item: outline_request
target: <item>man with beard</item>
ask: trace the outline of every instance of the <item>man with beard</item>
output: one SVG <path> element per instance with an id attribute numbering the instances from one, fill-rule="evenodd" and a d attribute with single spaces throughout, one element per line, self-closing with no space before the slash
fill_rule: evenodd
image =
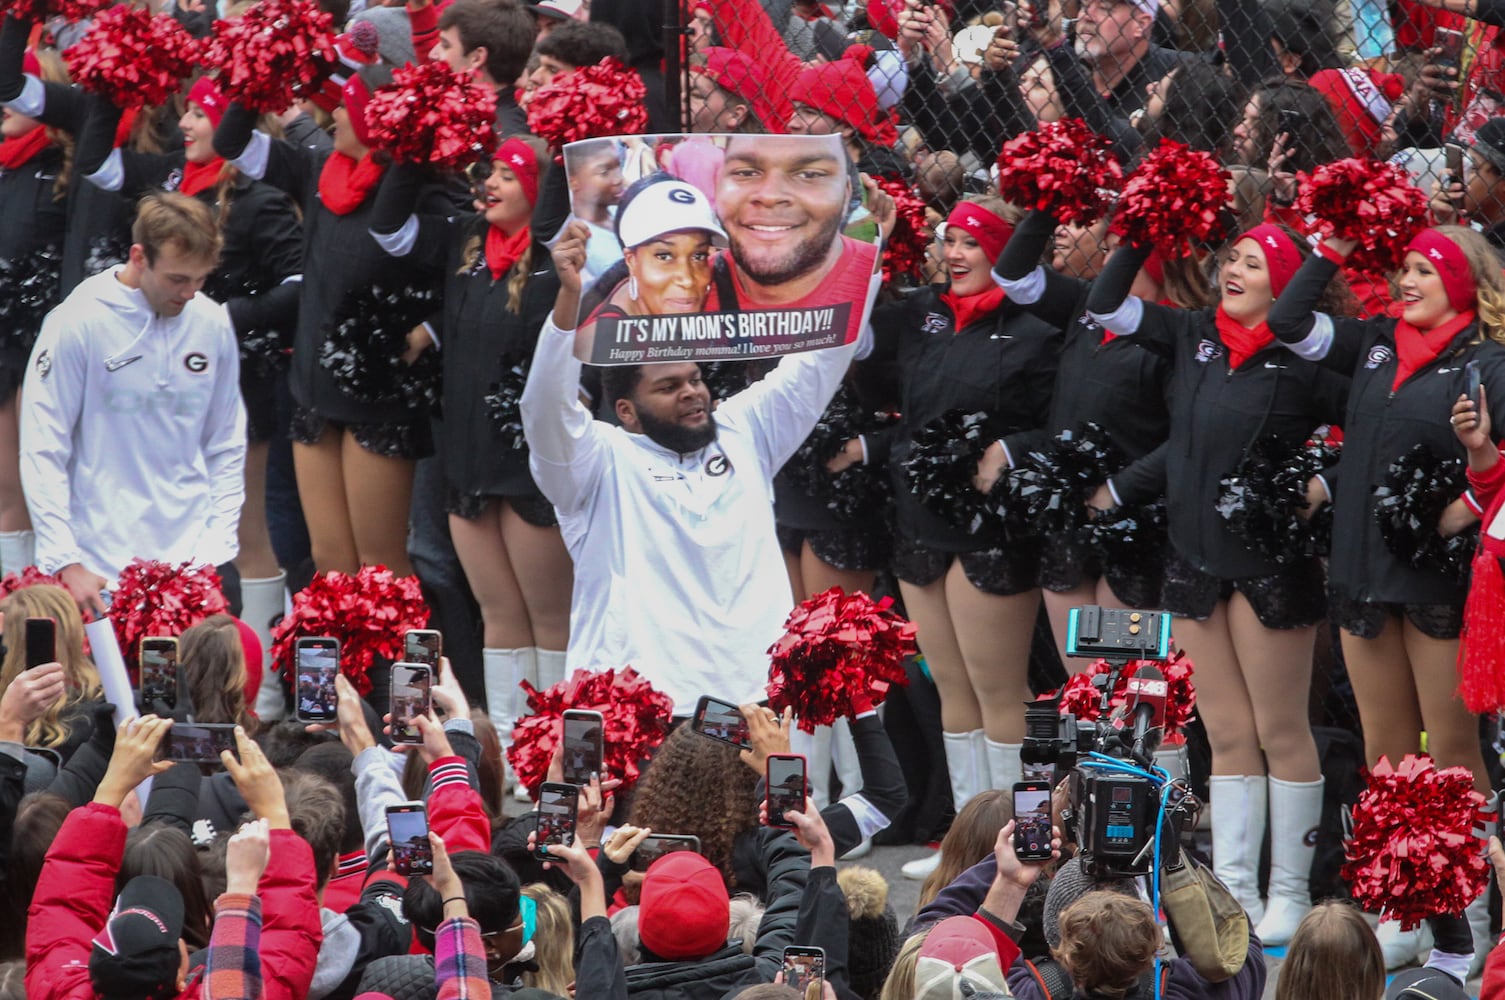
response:
<path id="1" fill-rule="evenodd" d="M 661 363 L 605 368 L 602 391 L 621 426 L 595 421 L 578 396 L 581 367 L 572 350 L 589 230 L 578 221 L 567 228 L 553 250 L 562 289 L 540 337 L 520 405 L 534 478 L 556 509 L 575 568 L 567 667 L 595 670 L 632 666 L 673 699 L 675 716 L 689 716 L 702 693 L 737 703 L 765 698 L 768 647 L 780 636 L 792 595 L 774 527 L 772 477 L 808 435 L 836 390 L 859 343 L 786 356 L 763 380 L 712 409 L 710 394 L 695 363 Z M 778 198 L 781 216 L 742 222 L 762 230 L 776 224 L 788 247 L 751 247 L 747 289 L 772 298 L 785 286 L 796 290 L 790 306 L 814 292 L 822 276 L 849 270 L 838 229 L 847 192 L 844 159 L 826 164 L 817 157 L 797 184 L 828 185 L 834 172 L 837 209 L 813 219 Z M 866 246 L 860 288 L 847 298 L 828 292 L 823 303 L 850 302 L 861 326 L 882 277 L 874 272 L 875 248 Z M 892 202 L 879 194 L 874 200 L 884 232 L 892 226 Z"/>

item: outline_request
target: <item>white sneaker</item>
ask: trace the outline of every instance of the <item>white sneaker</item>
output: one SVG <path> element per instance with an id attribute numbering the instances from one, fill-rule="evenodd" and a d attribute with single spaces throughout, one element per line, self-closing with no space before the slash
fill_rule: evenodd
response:
<path id="1" fill-rule="evenodd" d="M 938 868 L 941 856 L 938 849 L 927 856 L 913 860 L 904 864 L 900 870 L 903 877 L 914 880 L 924 880 Z"/>
<path id="2" fill-rule="evenodd" d="M 1387 971 L 1407 966 L 1415 963 L 1422 949 L 1422 929 L 1418 928 L 1410 931 L 1402 931 L 1398 921 L 1388 921 L 1380 924 L 1376 931 L 1376 936 L 1381 946 Z"/>
<path id="3" fill-rule="evenodd" d="M 864 857 L 871 853 L 873 846 L 871 837 L 864 839 L 857 845 L 841 856 L 839 860 L 844 861 L 854 861 Z"/>

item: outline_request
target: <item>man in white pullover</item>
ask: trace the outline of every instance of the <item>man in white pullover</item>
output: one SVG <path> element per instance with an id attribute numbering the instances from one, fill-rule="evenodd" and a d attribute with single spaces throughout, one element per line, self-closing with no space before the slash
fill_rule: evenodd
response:
<path id="1" fill-rule="evenodd" d="M 540 337 L 520 406 L 535 480 L 556 509 L 575 568 L 567 668 L 597 670 L 632 666 L 673 699 L 675 716 L 689 716 L 702 693 L 738 703 L 764 699 L 768 665 L 767 648 L 777 639 L 794 600 L 774 529 L 772 478 L 811 431 L 839 384 L 860 342 L 787 356 L 764 379 L 714 409 L 695 363 L 664 363 L 606 369 L 603 388 L 623 426 L 596 421 L 577 396 L 581 365 L 572 352 L 587 231 L 572 224 L 554 248 L 562 292 Z M 826 254 L 814 254 L 788 281 L 816 282 L 851 265 L 849 248 L 837 230 L 829 230 Z M 832 202 L 842 214 L 850 192 L 843 170 L 833 181 Z M 865 316 L 882 276 L 871 273 L 865 301 L 851 302 Z M 879 218 L 891 217 L 891 202 L 870 186 L 869 195 L 886 206 Z M 870 245 L 863 258 L 870 273 L 874 258 Z"/>
<path id="2" fill-rule="evenodd" d="M 246 419 L 238 388 L 238 350 L 226 308 L 197 293 L 217 263 L 222 238 L 211 211 L 199 200 L 178 194 L 154 194 L 142 199 L 134 225 L 128 263 L 86 279 L 47 317 L 33 351 L 23 387 L 20 435 L 22 485 L 36 533 L 37 566 L 59 576 L 82 609 L 103 613 L 100 593 L 134 557 L 221 566 L 236 557 L 238 519 L 244 496 Z"/>

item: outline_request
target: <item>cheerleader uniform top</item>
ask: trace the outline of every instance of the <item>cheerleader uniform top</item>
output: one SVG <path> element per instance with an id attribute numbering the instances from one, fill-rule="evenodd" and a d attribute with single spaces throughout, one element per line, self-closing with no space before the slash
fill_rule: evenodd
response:
<path id="1" fill-rule="evenodd" d="M 1126 245 L 1111 257 L 1089 294 L 1086 309 L 1095 321 L 1124 337 L 1135 335 L 1175 349 L 1170 392 L 1170 422 L 1166 461 L 1168 530 L 1177 552 L 1200 571 L 1225 580 L 1275 575 L 1281 567 L 1259 555 L 1229 529 L 1215 507 L 1221 491 L 1220 479 L 1236 470 L 1249 448 L 1261 438 L 1274 438 L 1295 448 L 1301 446 L 1318 426 L 1340 422 L 1349 380 L 1297 356 L 1278 342 L 1259 350 L 1236 368 L 1229 368 L 1229 351 L 1217 331 L 1215 309 L 1188 310 L 1151 304 L 1127 294 L 1149 250 Z"/>
<path id="2" fill-rule="evenodd" d="M 434 338 L 443 365 L 444 419 L 438 424 L 447 483 L 461 494 L 491 496 L 540 496 L 528 467 L 529 448 L 501 432 L 485 397 L 512 378 L 519 393 L 523 384 L 515 369 L 528 370 L 534 348 L 559 288 L 550 252 L 535 238 L 519 310 L 508 309 L 510 283 L 522 261 L 494 279 L 480 250 L 488 228 L 485 218 L 473 213 L 455 216 L 412 213 L 422 194 L 429 171 L 408 165 L 394 165 L 383 179 L 373 212 L 371 235 L 384 251 L 408 267 L 443 279 L 443 314 Z M 514 423 L 521 419 L 513 408 L 508 419 Z M 464 259 L 472 245 L 474 260 Z"/>
<path id="3" fill-rule="evenodd" d="M 1413 567 L 1387 547 L 1374 512 L 1374 491 L 1385 484 L 1391 464 L 1419 443 L 1439 459 L 1467 458 L 1446 417 L 1466 387 L 1464 366 L 1477 359 L 1490 400 L 1505 399 L 1505 347 L 1489 339 L 1480 340 L 1477 324 L 1461 329 L 1435 358 L 1395 385 L 1400 364 L 1395 343 L 1396 318 L 1347 319 L 1312 312 L 1323 290 L 1340 266 L 1315 254 L 1307 259 L 1269 314 L 1269 329 L 1295 353 L 1352 377 L 1352 387 L 1343 426 L 1342 477 L 1334 499 L 1332 553 L 1329 564 L 1330 582 L 1348 599 L 1368 602 L 1463 605 L 1467 588 L 1435 569 Z M 1479 503 L 1464 495 L 1478 514 Z"/>
<path id="4" fill-rule="evenodd" d="M 46 145 L 40 152 L 12 168 L 0 168 L 0 298 L 21 294 L 20 283 L 40 280 L 53 286 L 47 294 L 52 306 L 60 300 L 59 271 L 68 199 L 56 199 L 55 188 L 64 153 L 54 145 Z M 0 342 L 0 397 L 7 400 L 18 386 L 41 322 L 40 309 L 35 324 L 24 330 L 14 325 L 4 330 Z M 44 294 L 41 288 L 27 293 L 33 296 Z"/>
<path id="5" fill-rule="evenodd" d="M 901 300 L 873 310 L 874 358 L 897 357 L 900 382 L 900 420 L 896 425 L 863 437 L 869 463 L 887 462 L 895 488 L 896 528 L 904 538 L 937 551 L 956 553 L 979 551 L 998 546 L 1002 536 L 985 530 L 974 536 L 924 507 L 907 486 L 904 461 L 913 451 L 913 435 L 927 424 L 953 410 L 987 413 L 983 438 L 990 442 L 1014 433 L 1042 427 L 1047 416 L 1062 341 L 1060 331 L 1005 298 L 998 309 L 970 320 L 958 331 L 952 309 L 943 301 L 944 285 L 930 285 Z"/>

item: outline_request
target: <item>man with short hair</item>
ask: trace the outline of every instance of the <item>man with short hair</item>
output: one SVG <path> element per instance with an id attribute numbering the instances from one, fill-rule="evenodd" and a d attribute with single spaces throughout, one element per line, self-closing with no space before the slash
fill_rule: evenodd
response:
<path id="1" fill-rule="evenodd" d="M 220 566 L 232 562 L 238 551 L 237 526 L 244 495 L 246 419 L 238 384 L 239 352 L 226 307 L 197 294 L 217 264 L 222 239 L 211 209 L 198 199 L 175 193 L 149 195 L 140 202 L 127 263 L 84 280 L 45 320 L 25 376 L 20 427 L 22 484 L 36 533 L 36 562 L 46 572 L 58 575 L 81 608 L 104 613 L 100 593 L 134 557 Z"/>
<path id="2" fill-rule="evenodd" d="M 412 28 L 414 50 L 426 59 L 444 62 L 453 72 L 470 74 L 497 93 L 495 126 L 499 139 L 530 132 L 525 111 L 516 102 L 514 90 L 527 65 L 537 33 L 532 16 L 511 0 L 458 0 L 439 13 L 430 0 L 409 0 L 407 8 Z"/>
<path id="3" fill-rule="evenodd" d="M 628 52 L 625 39 L 618 29 L 606 23 L 572 20 L 561 23 L 537 41 L 536 49 L 540 63 L 530 76 L 531 85 L 541 87 L 551 82 L 554 78 L 587 66 L 593 66 L 608 58 L 616 58 L 624 67 L 628 61 Z"/>
<path id="4" fill-rule="evenodd" d="M 710 46 L 705 49 L 705 62 L 691 67 L 689 97 L 693 132 L 742 133 L 765 133 L 769 124 L 779 124 L 782 120 L 769 93 L 770 86 L 767 76 L 761 68 L 742 52 L 721 46 Z"/>
<path id="5" fill-rule="evenodd" d="M 1097 94 L 1104 98 L 1112 114 L 1125 119 L 1144 107 L 1148 86 L 1159 81 L 1182 62 L 1183 54 L 1153 45 L 1151 37 L 1159 7 L 1159 0 L 1084 0 L 1076 25 L 1076 53 L 1090 69 L 1092 81 Z"/>

